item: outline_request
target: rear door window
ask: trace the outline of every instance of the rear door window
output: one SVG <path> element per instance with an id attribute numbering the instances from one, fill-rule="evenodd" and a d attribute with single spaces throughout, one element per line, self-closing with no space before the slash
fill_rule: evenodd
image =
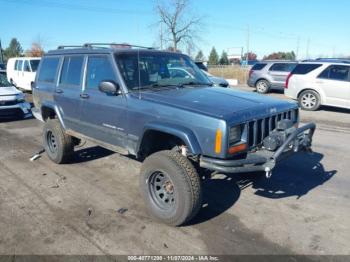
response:
<path id="1" fill-rule="evenodd" d="M 260 70 L 261 70 L 268 64 L 264 63 L 258 63 L 254 65 L 251 70 L 257 71 Z"/>
<path id="2" fill-rule="evenodd" d="M 72 56 L 68 57 L 65 57 L 64 60 L 61 72 L 60 83 L 61 84 L 63 85 L 80 86 L 81 82 L 81 78 L 84 60 L 84 56 Z"/>
<path id="3" fill-rule="evenodd" d="M 30 60 L 30 64 L 32 72 L 36 72 L 40 62 L 40 60 Z"/>
<path id="4" fill-rule="evenodd" d="M 23 71 L 27 72 L 31 72 L 30 66 L 28 60 L 25 60 L 24 62 L 24 66 Z"/>
<path id="5" fill-rule="evenodd" d="M 18 60 L 17 66 L 16 69 L 18 71 L 22 71 L 23 60 Z"/>
<path id="6" fill-rule="evenodd" d="M 270 67 L 269 71 L 273 71 L 286 72 L 290 72 L 295 68 L 296 64 L 294 63 L 275 63 Z"/>
<path id="7" fill-rule="evenodd" d="M 41 82 L 53 83 L 55 80 L 56 75 L 59 63 L 59 58 L 57 57 L 47 57 L 42 60 L 42 62 L 38 78 L 38 81 Z"/>
<path id="8" fill-rule="evenodd" d="M 303 75 L 307 74 L 320 67 L 323 64 L 298 64 L 292 72 L 292 74 Z"/>
<path id="9" fill-rule="evenodd" d="M 337 65 L 331 65 L 321 73 L 318 77 L 320 78 L 332 80 L 345 81 L 349 81 L 349 66 Z"/>

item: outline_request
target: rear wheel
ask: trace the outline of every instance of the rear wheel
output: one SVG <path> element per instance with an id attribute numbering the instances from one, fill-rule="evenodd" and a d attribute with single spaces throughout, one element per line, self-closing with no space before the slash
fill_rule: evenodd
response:
<path id="1" fill-rule="evenodd" d="M 264 94 L 268 93 L 270 89 L 270 85 L 268 81 L 266 80 L 259 80 L 256 84 L 256 91 L 259 93 Z"/>
<path id="2" fill-rule="evenodd" d="M 300 106 L 303 110 L 312 111 L 319 109 L 320 105 L 320 97 L 318 93 L 312 90 L 305 90 L 299 95 L 298 100 Z"/>
<path id="3" fill-rule="evenodd" d="M 184 224 L 192 219 L 198 212 L 201 206 L 201 190 L 200 179 L 195 168 L 187 158 L 175 151 L 162 151 L 154 154 L 147 158 L 144 162 L 141 169 L 140 182 L 141 191 L 148 210 L 153 217 L 162 222 L 171 225 L 178 226 Z"/>
<path id="4" fill-rule="evenodd" d="M 68 162 L 71 158 L 73 154 L 74 150 L 74 142 L 71 136 L 67 135 L 62 128 L 60 123 L 58 119 L 48 119 L 44 126 L 43 139 L 45 149 L 49 158 L 54 162 L 60 164 Z"/>

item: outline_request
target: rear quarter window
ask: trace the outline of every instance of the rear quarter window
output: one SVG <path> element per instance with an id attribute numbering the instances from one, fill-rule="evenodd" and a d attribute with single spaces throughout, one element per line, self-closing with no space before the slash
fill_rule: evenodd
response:
<path id="1" fill-rule="evenodd" d="M 297 63 L 276 63 L 272 65 L 269 70 L 272 71 L 289 72 L 290 72 L 295 68 L 296 64 Z"/>
<path id="2" fill-rule="evenodd" d="M 44 82 L 53 83 L 55 80 L 56 75 L 58 66 L 59 64 L 59 58 L 57 57 L 45 57 L 41 62 L 41 64 L 38 79 L 39 82 Z"/>
<path id="3" fill-rule="evenodd" d="M 254 65 L 251 70 L 258 71 L 256 70 L 261 70 L 268 64 L 264 63 L 258 63 Z"/>
<path id="4" fill-rule="evenodd" d="M 323 64 L 298 64 L 292 72 L 292 74 L 304 75 L 307 74 L 320 67 Z"/>

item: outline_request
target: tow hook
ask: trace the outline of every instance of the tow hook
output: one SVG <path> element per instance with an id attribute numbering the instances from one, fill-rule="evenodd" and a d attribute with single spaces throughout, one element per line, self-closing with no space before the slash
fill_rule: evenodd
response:
<path id="1" fill-rule="evenodd" d="M 272 175 L 272 169 L 271 171 L 270 167 L 265 167 L 265 175 L 268 180 Z"/>
<path id="2" fill-rule="evenodd" d="M 181 146 L 180 149 L 182 155 L 186 157 L 187 157 L 188 151 L 186 146 Z"/>

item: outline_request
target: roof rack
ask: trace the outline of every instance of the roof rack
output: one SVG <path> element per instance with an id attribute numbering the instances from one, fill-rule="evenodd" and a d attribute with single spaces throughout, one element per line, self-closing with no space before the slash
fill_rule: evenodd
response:
<path id="1" fill-rule="evenodd" d="M 326 62 L 339 63 L 343 63 L 350 64 L 350 59 L 342 58 L 318 58 L 314 59 L 308 59 L 301 61 L 304 62 Z"/>
<path id="2" fill-rule="evenodd" d="M 84 46 L 76 45 L 61 45 L 56 48 L 58 49 L 73 48 L 81 48 Z"/>
<path id="3" fill-rule="evenodd" d="M 138 45 L 134 45 L 126 43 L 86 43 L 82 45 L 59 45 L 57 49 L 76 48 L 91 48 L 89 49 L 96 48 L 134 48 L 151 49 L 155 49 L 152 47 L 147 47 Z"/>
<path id="4" fill-rule="evenodd" d="M 316 58 L 316 60 L 339 60 L 346 61 L 350 61 L 350 58 Z"/>
<path id="5" fill-rule="evenodd" d="M 108 46 L 114 48 L 134 48 L 151 49 L 155 49 L 152 47 L 147 47 L 138 45 L 134 45 L 126 43 L 86 43 L 85 42 L 84 47 L 89 48 Z"/>

